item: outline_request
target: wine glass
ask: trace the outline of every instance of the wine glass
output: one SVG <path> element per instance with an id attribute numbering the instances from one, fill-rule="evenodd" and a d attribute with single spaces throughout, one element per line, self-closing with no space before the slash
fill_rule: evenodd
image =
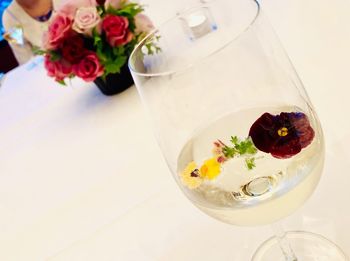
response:
<path id="1" fill-rule="evenodd" d="M 191 8 L 184 10 L 152 32 L 136 47 L 129 60 L 129 67 L 140 95 L 151 116 L 159 144 L 169 167 L 176 181 L 184 193 L 200 210 L 213 217 L 227 223 L 244 226 L 250 226 L 273 223 L 292 213 L 308 199 L 319 182 L 324 162 L 324 144 L 322 130 L 315 111 L 303 86 L 281 45 L 263 14 L 258 2 L 253 0 L 215 0 L 201 2 Z M 276 236 L 265 242 L 253 256 L 253 260 L 294 260 L 347 260 L 345 254 L 333 243 L 318 235 L 305 232 L 284 232 L 277 229 Z"/>
<path id="2" fill-rule="evenodd" d="M 11 28 L 6 32 L 3 35 L 4 39 L 8 41 L 9 43 L 18 45 L 19 46 L 23 46 L 24 44 L 23 27 L 19 24 Z"/>

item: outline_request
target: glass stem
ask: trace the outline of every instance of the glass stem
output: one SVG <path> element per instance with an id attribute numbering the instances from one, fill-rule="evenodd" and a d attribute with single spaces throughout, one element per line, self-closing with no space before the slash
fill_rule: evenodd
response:
<path id="1" fill-rule="evenodd" d="M 298 260 L 287 238 L 286 237 L 286 233 L 283 229 L 281 224 L 280 223 L 276 223 L 271 225 L 275 235 L 278 241 L 278 243 L 282 252 L 284 256 L 286 261 L 298 261 Z"/>

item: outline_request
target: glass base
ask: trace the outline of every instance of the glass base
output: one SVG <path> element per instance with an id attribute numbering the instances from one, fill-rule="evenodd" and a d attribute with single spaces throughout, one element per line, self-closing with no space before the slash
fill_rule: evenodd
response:
<path id="1" fill-rule="evenodd" d="M 313 233 L 300 231 L 291 231 L 286 233 L 286 238 L 290 244 L 297 259 L 296 261 L 349 261 L 349 260 L 343 251 L 335 244 L 322 236 Z M 251 261 L 294 261 L 286 258 L 283 254 L 280 248 L 276 237 L 272 237 L 263 243 L 255 253 Z"/>

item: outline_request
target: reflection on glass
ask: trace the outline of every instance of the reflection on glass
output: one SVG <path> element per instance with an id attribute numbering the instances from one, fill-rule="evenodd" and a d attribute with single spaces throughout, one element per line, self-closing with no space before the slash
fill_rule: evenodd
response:
<path id="1" fill-rule="evenodd" d="M 24 45 L 23 29 L 22 26 L 18 25 L 16 26 L 11 28 L 6 32 L 3 35 L 4 39 L 13 44 L 22 45 Z"/>

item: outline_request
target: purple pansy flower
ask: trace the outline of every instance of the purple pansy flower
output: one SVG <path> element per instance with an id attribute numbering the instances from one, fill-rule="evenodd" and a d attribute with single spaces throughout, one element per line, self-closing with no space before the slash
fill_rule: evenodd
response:
<path id="1" fill-rule="evenodd" d="M 291 157 L 297 154 L 311 143 L 315 135 L 313 128 L 312 128 L 306 115 L 300 112 L 291 112 L 289 113 L 283 112 L 278 115 L 273 115 L 265 112 L 261 117 L 254 122 L 250 129 L 249 134 L 255 146 L 260 150 L 264 152 L 269 153 L 274 157 L 283 159 Z"/>

